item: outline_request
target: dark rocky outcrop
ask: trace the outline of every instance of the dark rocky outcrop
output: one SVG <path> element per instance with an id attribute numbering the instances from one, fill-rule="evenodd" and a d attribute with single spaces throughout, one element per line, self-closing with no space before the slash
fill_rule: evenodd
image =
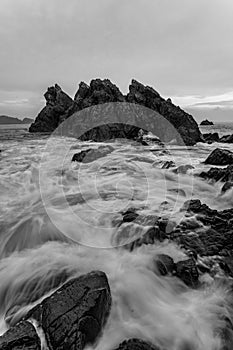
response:
<path id="1" fill-rule="evenodd" d="M 83 114 L 75 114 L 75 125 L 77 121 L 77 129 L 80 124 L 83 128 L 84 132 L 80 134 L 84 140 L 91 139 L 95 141 L 101 141 L 112 138 L 120 137 L 135 138 L 140 128 L 144 125 L 146 131 L 150 131 L 161 139 L 161 141 L 170 141 L 174 139 L 174 130 L 163 125 L 159 128 L 156 124 L 156 130 L 161 134 L 158 135 L 151 130 L 151 122 L 146 122 L 148 111 L 138 114 L 139 109 L 127 106 L 128 103 L 140 105 L 154 111 L 153 119 L 157 125 L 158 120 L 155 118 L 160 116 L 160 124 L 163 116 L 176 130 L 180 138 L 177 142 L 182 142 L 188 145 L 192 145 L 202 140 L 202 137 L 197 124 L 192 116 L 173 104 L 170 100 L 165 100 L 152 88 L 141 84 L 134 79 L 129 87 L 129 93 L 125 96 L 120 92 L 119 88 L 107 79 L 102 80 L 96 79 L 91 81 L 90 86 L 81 81 L 73 102 L 57 85 L 49 89 L 45 95 L 47 103 L 46 107 L 42 110 L 30 128 L 30 132 L 35 132 L 54 131 L 58 125 L 76 113 L 89 107 L 106 104 L 107 105 L 98 110 L 94 109 L 88 111 L 87 115 Z M 103 125 L 93 123 L 96 119 L 97 113 L 106 114 L 106 118 L 103 118 Z M 116 106 L 121 111 L 116 111 L 114 106 L 109 107 L 110 102 L 124 103 L 122 107 Z M 118 114 L 117 122 L 107 118 L 110 114 Z M 133 113 L 136 113 L 141 124 L 141 127 L 135 117 Z M 73 119 L 69 130 L 72 134 Z M 89 121 L 90 126 L 85 125 Z M 112 124 L 110 129 L 109 124 Z M 131 122 L 134 120 L 135 124 Z"/>
<path id="2" fill-rule="evenodd" d="M 233 143 L 233 134 L 231 135 L 225 135 L 220 138 L 219 142 L 226 143 Z"/>
<path id="3" fill-rule="evenodd" d="M 34 350 L 41 349 L 40 340 L 33 326 L 27 320 L 37 323 L 38 327 L 42 327 L 49 350 L 83 349 L 86 344 L 94 343 L 101 332 L 109 314 L 111 305 L 111 294 L 106 275 L 103 272 L 95 271 L 71 280 L 66 283 L 50 296 L 46 298 L 26 315 L 23 321 L 19 323 L 4 334 L 0 339 L 0 349 L 7 350 L 11 350 L 25 349 Z"/>
<path id="4" fill-rule="evenodd" d="M 86 344 L 94 342 L 100 334 L 110 310 L 111 302 L 111 297 L 110 290 L 106 276 L 103 272 L 96 271 L 79 277 L 68 282 L 54 293 L 53 295 L 45 299 L 38 305 L 28 313 L 27 318 L 33 319 L 37 321 L 44 331 L 47 343 L 51 350 L 73 349 L 83 349 Z"/>
<path id="5" fill-rule="evenodd" d="M 233 181 L 233 165 L 229 165 L 228 167 L 224 168 L 212 168 L 210 169 L 206 172 L 201 172 L 199 176 L 204 179 L 216 181 L 229 182 Z"/>
<path id="6" fill-rule="evenodd" d="M 64 114 L 67 109 L 73 104 L 73 100 L 64 92 L 62 90 L 56 83 L 55 86 L 49 87 L 47 91 L 44 95 L 46 102 L 46 106 L 41 110 L 36 119 L 34 123 L 32 123 L 29 129 L 30 132 L 52 132 L 56 129 L 60 122 L 60 116 Z"/>
<path id="7" fill-rule="evenodd" d="M 175 267 L 176 269 L 176 276 L 182 280 L 187 286 L 193 287 L 197 287 L 198 283 L 199 275 L 198 270 L 196 265 L 196 261 L 193 259 L 187 259 L 189 260 L 185 260 L 177 262 Z"/>
<path id="8" fill-rule="evenodd" d="M 211 126 L 215 124 L 213 122 L 206 119 L 207 120 L 203 120 L 200 124 L 202 126 Z"/>
<path id="9" fill-rule="evenodd" d="M 203 136 L 204 140 L 208 143 L 219 142 L 220 138 L 218 133 L 217 132 L 215 133 L 209 133 L 203 134 Z"/>
<path id="10" fill-rule="evenodd" d="M 192 165 L 188 164 L 184 165 L 182 165 L 177 168 L 173 170 L 172 171 L 177 174 L 185 174 L 190 170 L 194 169 L 194 167 Z"/>
<path id="11" fill-rule="evenodd" d="M 216 148 L 207 158 L 205 161 L 205 164 L 216 165 L 223 166 L 233 164 L 233 152 L 230 151 L 225 149 Z"/>
<path id="12" fill-rule="evenodd" d="M 222 194 L 226 192 L 232 188 L 233 186 L 233 181 L 227 181 L 223 186 L 221 190 L 221 192 Z"/>
<path id="13" fill-rule="evenodd" d="M 166 118 L 176 129 L 181 136 L 183 141 L 186 145 L 192 145 L 201 140 L 201 134 L 195 121 L 192 116 L 185 112 L 179 107 L 174 105 L 171 101 L 163 99 L 152 87 L 146 86 L 140 83 L 133 79 L 129 87 L 129 92 L 127 96 L 126 95 L 127 102 L 140 104 L 153 110 L 157 112 Z M 169 139 L 169 135 L 167 135 L 167 139 Z M 170 138 L 172 140 L 172 134 Z"/>
<path id="14" fill-rule="evenodd" d="M 223 256 L 229 256 L 233 255 L 233 231 L 232 227 L 233 221 L 233 209 L 228 209 L 221 211 L 214 210 L 210 208 L 205 204 L 202 204 L 200 200 L 190 200 L 192 201 L 187 201 L 181 211 L 186 211 L 186 216 L 193 217 L 195 214 L 195 219 L 202 225 L 198 227 L 189 229 L 187 225 L 182 226 L 182 222 L 173 232 L 171 238 L 175 238 L 177 243 L 187 249 L 193 250 L 193 251 L 202 256 L 212 256 L 216 255 Z M 192 232 L 192 234 L 187 235 Z"/>
<path id="15" fill-rule="evenodd" d="M 168 169 L 176 166 L 176 164 L 172 161 L 165 161 L 161 168 L 162 169 Z"/>
<path id="16" fill-rule="evenodd" d="M 30 322 L 24 321 L 25 322 L 21 322 L 14 327 L 10 328 L 4 335 L 0 337 L 0 350 L 35 350 L 40 350 L 41 348 L 41 343 L 39 338 L 34 327 Z"/>
<path id="17" fill-rule="evenodd" d="M 120 344 L 116 350 L 162 350 L 160 347 L 153 345 L 140 339 L 134 338 L 126 340 Z"/>
<path id="18" fill-rule="evenodd" d="M 169 256 L 165 254 L 158 254 L 155 259 L 155 263 L 157 268 L 159 272 L 162 276 L 165 276 L 170 273 L 171 274 L 175 270 L 176 266 L 173 259 Z"/>
<path id="19" fill-rule="evenodd" d="M 90 149 L 84 150 L 79 153 L 74 154 L 72 161 L 80 162 L 85 163 L 89 163 L 94 161 L 105 156 L 110 153 L 114 150 L 114 148 L 110 146 L 101 146 L 97 149 Z"/>

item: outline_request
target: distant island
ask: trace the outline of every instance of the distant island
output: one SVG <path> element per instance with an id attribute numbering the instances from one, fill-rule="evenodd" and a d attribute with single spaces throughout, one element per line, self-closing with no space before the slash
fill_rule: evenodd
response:
<path id="1" fill-rule="evenodd" d="M 206 119 L 207 120 L 203 120 L 200 124 L 202 126 L 214 125 L 214 123 L 213 122 Z"/>
<path id="2" fill-rule="evenodd" d="M 31 118 L 25 118 L 22 120 L 18 119 L 18 118 L 6 116 L 4 115 L 0 115 L 0 125 L 5 124 L 30 124 L 35 121 Z"/>

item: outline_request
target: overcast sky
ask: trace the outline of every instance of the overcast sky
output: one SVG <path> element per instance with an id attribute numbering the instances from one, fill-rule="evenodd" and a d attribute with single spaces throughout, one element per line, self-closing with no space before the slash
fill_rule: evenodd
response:
<path id="1" fill-rule="evenodd" d="M 35 117 L 44 104 L 43 95 L 47 88 L 57 82 L 63 89 L 73 97 L 81 80 L 88 82 L 93 78 L 110 78 L 125 94 L 131 78 L 135 78 L 145 84 L 153 86 L 162 96 L 172 97 L 173 101 L 187 109 L 191 109 L 194 115 L 204 116 L 213 110 L 221 118 L 225 111 L 228 119 L 233 115 L 233 0 L 0 0 L 0 113 L 20 117 Z"/>

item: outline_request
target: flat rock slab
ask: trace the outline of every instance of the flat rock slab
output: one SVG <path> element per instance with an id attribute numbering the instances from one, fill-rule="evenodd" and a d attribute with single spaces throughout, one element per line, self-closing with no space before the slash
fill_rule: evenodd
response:
<path id="1" fill-rule="evenodd" d="M 40 350 L 41 348 L 41 343 L 39 338 L 33 325 L 26 321 L 22 321 L 24 322 L 19 323 L 14 327 L 10 328 L 4 335 L 0 337 L 0 350 Z"/>
<path id="2" fill-rule="evenodd" d="M 67 349 L 72 350 L 83 349 L 87 343 L 93 343 L 101 333 L 104 324 L 110 311 L 111 301 L 111 295 L 106 275 L 103 272 L 95 271 L 79 277 L 68 282 L 49 297 L 44 300 L 28 313 L 27 318 L 35 319 L 43 329 L 49 349 L 54 350 L 60 350 Z"/>

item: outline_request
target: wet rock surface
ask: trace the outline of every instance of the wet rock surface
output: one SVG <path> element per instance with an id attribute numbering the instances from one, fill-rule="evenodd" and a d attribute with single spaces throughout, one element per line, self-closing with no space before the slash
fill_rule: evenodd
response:
<path id="1" fill-rule="evenodd" d="M 176 263 L 175 268 L 176 272 L 176 276 L 182 280 L 187 286 L 193 287 L 197 287 L 198 285 L 198 281 L 199 275 L 195 260 L 193 259 L 187 259 L 189 260 L 180 261 Z"/>
<path id="2" fill-rule="evenodd" d="M 192 249 L 202 256 L 211 256 L 215 255 L 226 256 L 233 256 L 233 232 L 232 228 L 233 216 L 233 209 L 229 209 L 221 211 L 213 210 L 206 205 L 202 204 L 200 200 L 192 200 L 185 203 L 183 210 L 188 212 L 186 214 L 191 216 L 195 214 L 196 218 L 203 226 L 191 231 L 189 228 L 182 228 L 181 224 L 176 232 L 179 243 L 187 249 Z M 189 236 L 186 235 L 191 232 Z"/>
<path id="3" fill-rule="evenodd" d="M 96 271 L 79 277 L 68 282 L 49 297 L 44 300 L 28 313 L 27 318 L 36 320 L 43 330 L 50 349 L 54 350 L 71 349 L 82 349 L 86 344 L 94 342 L 100 334 L 104 325 L 110 310 L 111 302 L 111 297 L 110 290 L 106 276 L 103 272 Z"/>
<path id="4" fill-rule="evenodd" d="M 3 350 L 35 350 L 39 350 L 41 349 L 41 345 L 40 338 L 39 338 L 33 325 L 27 321 L 23 321 L 18 324 L 14 327 L 10 328 L 4 335 L 0 337 L 0 349 Z"/>
<path id="5" fill-rule="evenodd" d="M 217 148 L 209 155 L 205 161 L 205 164 L 216 165 L 223 166 L 233 164 L 233 152 L 229 151 L 229 150 Z"/>
<path id="6" fill-rule="evenodd" d="M 176 266 L 173 259 L 169 255 L 165 254 L 158 254 L 155 259 L 155 263 L 157 268 L 159 272 L 162 276 L 165 276 L 169 274 L 173 273 L 174 269 L 175 271 Z"/>
<path id="7" fill-rule="evenodd" d="M 73 100 L 68 96 L 56 85 L 48 90 L 45 96 L 47 103 L 46 107 L 40 112 L 35 121 L 30 128 L 30 132 L 35 132 L 54 131 L 58 125 L 71 116 L 80 111 L 89 107 L 106 104 L 106 114 L 116 113 L 107 105 L 111 102 L 137 104 L 146 107 L 164 117 L 178 132 L 180 138 L 177 142 L 181 141 L 187 145 L 193 145 L 197 142 L 203 140 L 197 124 L 191 115 L 183 111 L 180 107 L 176 106 L 169 100 L 164 99 L 151 87 L 145 86 L 133 79 L 129 87 L 129 92 L 125 97 L 121 92 L 117 86 L 112 83 L 109 79 L 95 79 L 88 85 L 83 82 L 80 83 L 79 88 Z M 136 138 L 140 128 L 135 127 L 137 124 L 132 125 L 132 110 L 122 106 L 124 110 L 119 113 L 126 115 L 122 123 L 119 121 L 111 125 L 110 121 L 101 126 L 92 126 L 92 130 L 86 131 L 84 136 L 81 132 L 81 139 L 99 141 L 105 140 L 118 137 Z M 171 128 L 161 128 L 161 135 L 156 135 L 163 141 L 170 141 L 174 139 L 174 134 Z M 92 110 L 89 114 L 90 125 L 96 116 L 96 110 Z M 145 121 L 145 130 L 150 131 L 150 126 Z M 83 122 L 81 119 L 79 125 L 86 121 L 85 117 Z M 142 116 L 142 124 L 145 117 Z M 158 122 L 155 116 L 155 124 Z M 127 125 L 127 119 L 130 121 Z"/>

